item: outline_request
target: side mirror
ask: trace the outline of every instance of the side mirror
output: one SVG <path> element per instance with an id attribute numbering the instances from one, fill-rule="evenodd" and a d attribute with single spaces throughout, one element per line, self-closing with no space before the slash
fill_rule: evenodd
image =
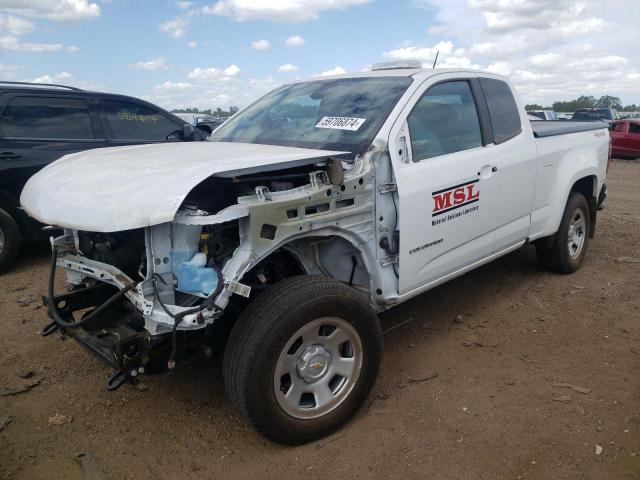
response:
<path id="1" fill-rule="evenodd" d="M 193 138 L 195 134 L 195 129 L 193 125 L 189 124 L 185 124 L 182 128 L 182 135 L 184 140 L 189 140 Z"/>
<path id="2" fill-rule="evenodd" d="M 195 126 L 197 127 L 196 128 L 204 132 L 205 134 L 210 135 L 212 134 L 212 130 L 211 126 L 204 124 L 199 124 Z"/>

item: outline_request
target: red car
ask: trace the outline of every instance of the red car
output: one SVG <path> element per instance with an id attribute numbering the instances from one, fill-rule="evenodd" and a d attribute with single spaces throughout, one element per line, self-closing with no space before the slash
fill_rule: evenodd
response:
<path id="1" fill-rule="evenodd" d="M 610 134 L 612 141 L 612 152 L 614 157 L 623 157 L 640 158 L 640 119 L 627 119 L 613 122 L 611 127 Z"/>

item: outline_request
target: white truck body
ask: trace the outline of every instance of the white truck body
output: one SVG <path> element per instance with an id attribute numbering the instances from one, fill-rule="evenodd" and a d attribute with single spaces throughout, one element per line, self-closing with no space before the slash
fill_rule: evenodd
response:
<path id="1" fill-rule="evenodd" d="M 589 177 L 593 196 L 597 198 L 604 185 L 608 156 L 608 134 L 605 124 L 588 130 L 536 138 L 523 106 L 509 80 L 492 74 L 461 70 L 418 70 L 396 69 L 337 76 L 332 78 L 412 76 L 414 80 L 390 113 L 372 142 L 372 148 L 358 159 L 355 167 L 345 173 L 345 179 L 366 178 L 368 205 L 377 211 L 370 216 L 366 234 L 349 230 L 320 233 L 342 235 L 358 250 L 369 278 L 366 288 L 377 311 L 387 308 L 537 239 L 553 234 L 558 228 L 569 191 L 578 179 Z M 174 220 L 184 199 L 197 184 L 211 176 L 232 176 L 296 165 L 300 162 L 322 162 L 343 152 L 264 145 L 206 142 L 194 144 L 152 145 L 100 149 L 69 155 L 50 165 L 29 180 L 20 200 L 28 213 L 39 221 L 73 230 L 108 232 L 163 225 Z M 407 117 L 420 97 L 434 85 L 444 82 L 478 77 L 498 79 L 509 84 L 520 113 L 521 132 L 499 146 L 495 143 L 415 162 L 410 151 L 399 154 L 404 145 L 410 146 Z M 471 193 L 480 195 L 471 212 L 441 223 L 433 223 L 434 193 L 472 181 L 476 182 Z M 375 217 L 393 217 L 390 195 L 379 193 L 381 184 L 393 184 L 397 203 L 401 247 L 397 258 L 389 258 L 377 245 L 381 225 L 374 229 Z M 231 260 L 225 267 L 225 281 L 241 282 L 245 272 L 288 240 L 299 239 L 295 235 L 262 249 L 237 252 L 250 256 L 235 266 Z M 305 223 L 306 235 L 312 235 L 316 226 L 322 226 L 320 215 Z M 275 210 L 280 202 L 291 203 L 286 192 L 278 192 L 278 199 L 268 203 Z M 554 124 L 551 128 L 571 128 L 568 122 L 544 122 Z M 398 278 L 393 275 L 390 261 L 397 262 Z M 149 316 L 164 316 L 157 306 Z M 256 195 L 254 203 L 264 209 L 264 203 Z M 292 199 L 300 195 L 297 189 L 289 194 Z M 383 158 L 387 165 L 373 166 Z M 447 217 L 460 212 L 456 207 Z M 243 212 L 249 216 L 250 207 Z"/>
<path id="2" fill-rule="evenodd" d="M 254 298 L 252 289 L 261 290 L 296 275 L 329 277 L 355 292 L 377 313 L 529 243 L 556 245 L 560 228 L 579 253 L 587 235 L 594 236 L 596 210 L 606 195 L 605 180 L 610 148 L 607 126 L 597 122 L 531 122 L 509 79 L 488 73 L 454 69 L 432 70 L 397 68 L 350 74 L 284 86 L 239 112 L 203 143 L 106 148 L 74 154 L 54 162 L 29 180 L 20 199 L 25 211 L 42 222 L 64 228 L 64 234 L 52 240 L 55 262 L 65 269 L 72 292 L 66 296 L 54 296 L 50 279 L 49 307 L 55 322 L 68 332 L 83 330 L 61 320 L 54 305 L 65 305 L 68 319 L 76 298 L 100 285 L 116 287 L 137 312 L 126 327 L 136 339 L 142 335 L 150 346 L 173 332 L 173 353 L 176 349 L 176 332 L 206 332 L 207 339 L 221 335 L 216 329 L 238 296 Z M 284 411 L 301 420 L 329 414 L 349 393 L 357 381 L 316 398 L 316 403 L 290 406 L 281 396 L 278 377 L 272 387 Z M 315 343 L 307 345 L 290 372 L 305 385 L 316 382 L 309 369 L 326 367 L 338 353 Z M 131 376 L 146 362 L 146 351 L 135 356 L 136 363 L 112 353 L 90 330 L 75 337 Z M 573 225 L 564 226 L 567 205 L 575 192 L 589 204 L 577 210 Z M 185 287 L 192 279 L 179 272 L 185 269 L 207 277 L 216 288 Z M 356 333 L 336 319 L 329 327 L 345 328 L 357 354 L 361 347 Z M 270 132 L 289 132 L 289 137 L 269 139 Z M 307 142 L 316 137 L 341 141 Z M 365 139 L 348 146 L 343 139 Z M 375 88 L 387 88 L 389 93 L 377 95 Z M 86 299 L 79 307 L 95 306 Z M 219 281 L 209 276 L 215 268 Z"/>

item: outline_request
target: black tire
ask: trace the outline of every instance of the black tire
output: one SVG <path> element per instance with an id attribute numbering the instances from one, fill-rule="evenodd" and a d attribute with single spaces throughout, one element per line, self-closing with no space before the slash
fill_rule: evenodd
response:
<path id="1" fill-rule="evenodd" d="M 568 274 L 574 272 L 580 268 L 584 261 L 589 243 L 590 221 L 590 211 L 586 198 L 580 193 L 576 192 L 572 192 L 568 199 L 558 231 L 554 237 L 551 245 L 546 245 L 542 242 L 535 245 L 538 259 L 543 266 L 548 270 L 558 273 Z M 570 231 L 570 226 L 575 218 L 576 212 L 584 219 L 584 225 L 582 230 L 583 240 L 581 248 L 573 256 L 570 252 L 570 247 L 568 246 Z"/>
<path id="2" fill-rule="evenodd" d="M 377 378 L 382 353 L 382 335 L 377 315 L 361 295 L 341 282 L 321 276 L 296 276 L 282 281 L 270 287 L 251 302 L 241 315 L 232 331 L 226 347 L 224 358 L 224 382 L 228 396 L 245 421 L 261 434 L 269 439 L 279 443 L 292 445 L 306 443 L 328 435 L 349 421 L 366 399 Z M 296 418 L 285 411 L 277 401 L 274 383 L 275 367 L 282 351 L 297 331 L 316 320 L 334 316 L 348 323 L 357 333 L 361 341 L 362 351 L 362 367 L 355 383 L 336 407 L 319 417 L 308 419 Z"/>
<path id="3" fill-rule="evenodd" d="M 21 239 L 19 228 L 14 219 L 4 210 L 0 207 L 0 274 L 7 269 L 15 259 L 20 251 Z"/>

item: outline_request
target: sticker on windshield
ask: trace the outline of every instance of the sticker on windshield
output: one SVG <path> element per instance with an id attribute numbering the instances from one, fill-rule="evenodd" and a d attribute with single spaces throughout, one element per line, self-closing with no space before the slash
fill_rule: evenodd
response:
<path id="1" fill-rule="evenodd" d="M 336 129 L 342 130 L 357 131 L 362 125 L 366 120 L 362 118 L 338 117 L 323 117 L 315 126 L 315 128 L 319 128 Z"/>

